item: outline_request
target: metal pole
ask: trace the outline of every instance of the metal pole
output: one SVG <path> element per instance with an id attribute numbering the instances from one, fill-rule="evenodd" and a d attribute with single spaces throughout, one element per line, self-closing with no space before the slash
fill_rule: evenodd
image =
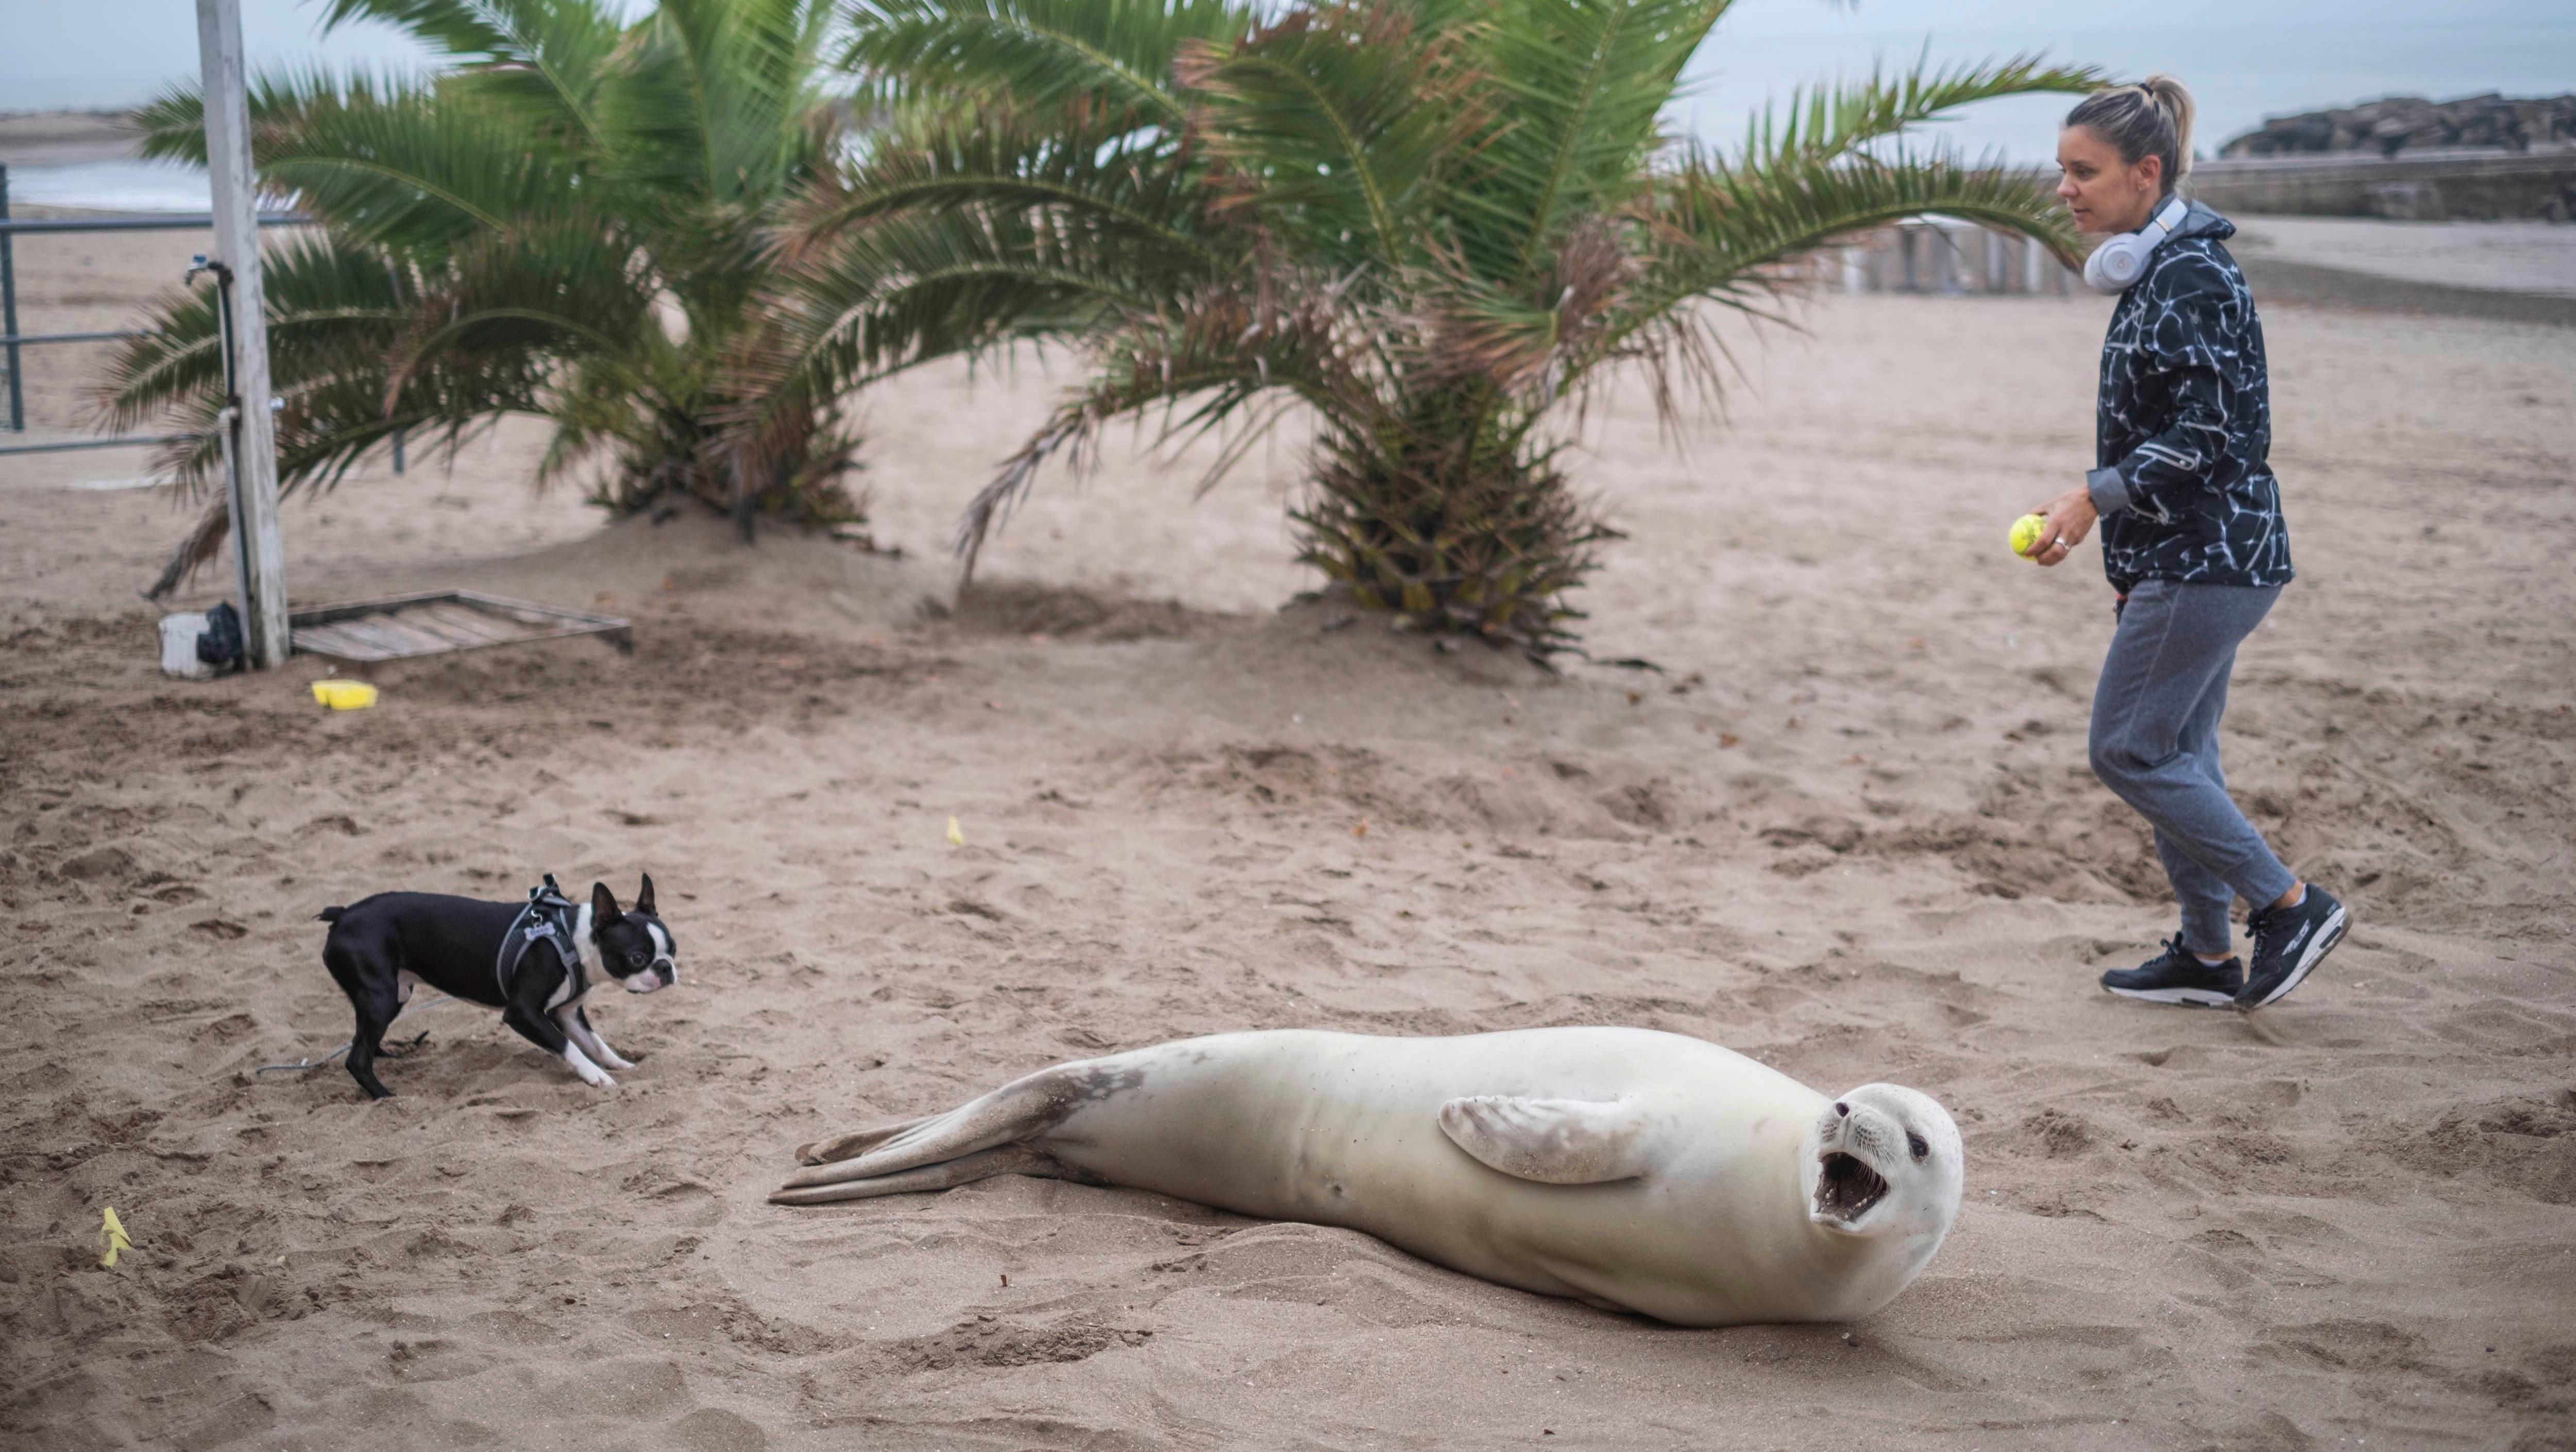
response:
<path id="1" fill-rule="evenodd" d="M 24 432 L 25 426 L 20 347 L 17 338 L 19 331 L 15 292 L 14 265 L 14 236 L 0 231 L 0 332 L 10 339 L 6 346 L 6 364 L 8 375 L 9 427 L 11 431 Z M 6 164 L 0 164 L 0 224 L 9 221 L 8 181 Z"/>
<path id="2" fill-rule="evenodd" d="M 0 236 L 67 233 L 107 233 L 133 231 L 205 231 L 214 226 L 211 215 L 175 214 L 166 216 L 0 220 Z M 311 226 L 312 219 L 299 213 L 270 213 L 260 215 L 259 226 Z"/>
<path id="3" fill-rule="evenodd" d="M 149 446 L 193 441 L 207 437 L 199 433 L 145 436 L 124 436 L 27 444 L 0 445 L 0 455 L 14 455 Z"/>
<path id="4" fill-rule="evenodd" d="M 109 330 L 51 334 L 9 335 L 0 338 L 0 343 L 11 346 L 84 342 L 114 340 L 152 335 L 146 330 Z"/>
<path id="5" fill-rule="evenodd" d="M 244 52 L 238 0 L 197 0 L 204 116 L 217 257 L 231 271 L 229 350 L 234 366 L 233 422 L 228 433 L 238 477 L 231 522 L 241 581 L 247 653 L 253 667 L 272 668 L 285 664 L 291 644 L 277 499 L 276 455 L 254 177 L 249 136 Z"/>

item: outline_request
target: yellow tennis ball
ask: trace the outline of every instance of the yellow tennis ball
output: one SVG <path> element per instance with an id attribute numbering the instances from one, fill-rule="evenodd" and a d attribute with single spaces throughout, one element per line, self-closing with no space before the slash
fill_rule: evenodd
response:
<path id="1" fill-rule="evenodd" d="M 2011 529 L 2009 539 L 2010 546 L 2014 554 L 2027 557 L 2040 538 L 2046 522 L 2043 516 L 2036 514 L 2026 514 L 2015 521 Z"/>

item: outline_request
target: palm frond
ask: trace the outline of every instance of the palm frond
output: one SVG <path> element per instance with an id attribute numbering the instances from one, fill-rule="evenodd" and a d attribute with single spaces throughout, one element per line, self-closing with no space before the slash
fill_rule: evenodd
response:
<path id="1" fill-rule="evenodd" d="M 1417 313 L 1412 371 L 1432 387 L 1479 385 L 1518 398 L 1535 413 L 1555 397 L 1567 366 L 1588 356 L 1611 308 L 1622 297 L 1637 268 L 1618 227 L 1605 218 L 1580 219 L 1554 249 L 1552 269 L 1538 299 L 1478 276 L 1454 253 L 1445 253 L 1435 276 L 1407 289 Z"/>
<path id="2" fill-rule="evenodd" d="M 1578 389 L 1594 366 L 1615 360 L 1643 363 L 1655 378 L 1658 411 L 1669 421 L 1684 391 L 1714 405 L 1720 383 L 1722 350 L 1699 303 L 1759 314 L 1780 289 L 1776 266 L 1870 227 L 1921 215 L 1942 215 L 2037 239 L 2064 262 L 2081 256 L 2067 213 L 2026 174 L 1997 164 L 1967 166 L 1951 151 L 1936 149 L 1922 154 L 1858 155 L 1831 161 L 1799 151 L 1759 166 L 1736 166 L 1709 152 L 1693 151 L 1636 209 L 1644 240 L 1638 270 L 1583 355 L 1570 362 L 1563 388 Z"/>
<path id="3" fill-rule="evenodd" d="M 422 283 L 421 295 L 386 361 L 381 408 L 391 414 L 416 380 L 446 375 L 540 379 L 566 362 L 598 355 L 649 355 L 671 346 L 652 316 L 655 281 L 631 247 L 599 219 L 574 216 L 557 224 L 475 239 L 457 250 L 448 269 Z"/>
<path id="4" fill-rule="evenodd" d="M 881 145 L 856 173 L 818 178 L 787 210 L 757 328 L 734 355 L 728 386 L 747 401 L 737 420 L 763 434 L 816 398 L 829 398 L 930 358 L 1010 343 L 1073 337 L 1234 272 L 1248 239 L 1205 215 L 1209 199 L 1192 170 L 1156 130 L 1081 103 L 1042 118 L 1001 106 L 967 108 Z"/>
<path id="5" fill-rule="evenodd" d="M 853 0 L 844 13 L 853 35 L 842 63 L 869 76 L 886 102 L 923 98 L 939 102 L 1002 99 L 1032 111 L 1047 111 L 1081 98 L 1116 111 L 1139 111 L 1175 128 L 1185 119 L 1186 105 L 1171 81 L 1172 66 L 1186 42 L 1232 43 L 1253 31 L 1261 8 L 1244 0 Z"/>
<path id="6" fill-rule="evenodd" d="M 1475 168 L 1452 190 L 1460 246 L 1476 271 L 1504 282 L 1533 280 L 1548 266 L 1549 243 L 1577 217 L 1617 211 L 1630 197 L 1657 139 L 1656 118 L 1671 98 L 1682 69 L 1731 0 L 1512 0 L 1462 28 L 1469 65 L 1499 97 Z"/>
<path id="7" fill-rule="evenodd" d="M 323 238 L 305 237 L 271 245 L 262 260 L 273 379 L 281 399 L 345 371 L 353 359 L 370 359 L 371 375 L 380 375 L 392 346 L 417 309 L 418 295 L 407 276 L 378 257 L 340 247 Z M 175 415 L 194 427 L 208 427 L 220 406 L 223 372 L 212 288 L 211 284 L 168 294 L 157 302 L 151 330 L 122 342 L 91 403 L 102 428 L 121 431 Z M 211 444 L 195 444 L 162 459 L 185 489 L 198 486 L 217 459 Z"/>
<path id="8" fill-rule="evenodd" d="M 661 197 L 711 205 L 759 205 L 777 194 L 806 146 L 802 122 L 820 100 L 810 81 L 829 13 L 828 0 L 662 0 L 629 43 L 618 80 L 603 91 L 602 108 L 616 178 L 643 197 Z"/>
<path id="9" fill-rule="evenodd" d="M 1794 93 L 1786 107 L 1755 119 L 1740 154 L 1731 158 L 1701 146 L 1683 147 L 1676 162 L 1653 173 L 1652 188 L 1629 211 L 1643 226 L 1636 273 L 1588 343 L 1567 351 L 1558 386 L 1579 391 L 1590 368 L 1604 361 L 1637 361 L 1649 373 L 1659 416 L 1669 424 L 1682 396 L 1714 404 L 1724 380 L 1725 349 L 1696 305 L 1707 302 L 1761 315 L 1775 292 L 1777 266 L 1862 229 L 1919 214 L 1942 214 L 2037 238 L 2063 260 L 2078 254 L 2067 215 L 2029 177 L 1993 164 L 1972 166 L 1943 146 L 1909 154 L 1902 135 L 1968 104 L 2018 94 L 2089 91 L 2101 82 L 2098 70 L 2050 65 L 2034 54 L 1997 62 L 1935 69 L 1921 63 L 1903 72 Z"/>
<path id="10" fill-rule="evenodd" d="M 1086 336 L 1132 311 L 1151 310 L 1177 277 L 1209 276 L 1209 260 L 1146 229 L 1129 230 L 1068 209 L 905 211 L 851 230 L 780 270 L 764 296 L 758 325 L 745 334 L 726 368 L 726 389 L 741 401 L 729 415 L 746 457 L 770 457 L 802 410 L 922 362 L 1011 343 Z"/>
<path id="11" fill-rule="evenodd" d="M 470 235 L 558 211 L 578 196 L 572 172 L 554 147 L 501 110 L 447 94 L 434 85 L 311 71 L 262 75 L 251 89 L 252 154 L 263 190 L 279 201 L 290 199 L 346 235 L 413 252 L 433 252 Z M 201 99 L 193 86 L 172 90 L 136 114 L 144 157 L 205 164 Z"/>
<path id="12" fill-rule="evenodd" d="M 1192 129 L 1231 173 L 1222 182 L 1266 223 L 1292 228 L 1315 266 L 1367 260 L 1389 270 L 1403 267 L 1422 240 L 1420 212 L 1437 169 L 1451 160 L 1478 117 L 1444 40 L 1420 36 L 1401 6 L 1383 1 L 1294 10 L 1231 49 L 1199 41 L 1183 48 L 1175 77 L 1202 99 Z"/>
<path id="13" fill-rule="evenodd" d="M 2098 68 L 2053 66 L 2037 53 L 2025 53 L 1999 62 L 1963 63 L 1936 70 L 1921 63 L 1891 76 L 1875 67 L 1866 79 L 1794 90 L 1783 107 L 1766 109 L 1750 120 L 1738 165 L 1774 165 L 1796 156 L 1829 161 L 1916 126 L 1946 119 L 1962 107 L 2003 97 L 2043 93 L 2089 93 L 2107 83 L 2107 74 Z"/>
<path id="14" fill-rule="evenodd" d="M 596 91 L 626 28 L 613 8 L 590 0 L 327 0 L 321 26 L 325 32 L 351 22 L 374 21 L 406 33 L 447 58 L 456 68 L 449 73 L 487 99 L 517 110 L 530 121 L 588 149 L 601 141 L 593 108 Z"/>
<path id="15" fill-rule="evenodd" d="M 466 360 L 396 385 L 391 370 L 400 339 L 415 323 L 423 300 L 410 275 L 373 252 L 345 248 L 324 237 L 305 237 L 271 246 L 262 260 L 272 378 L 280 407 L 275 426 L 281 495 L 336 485 L 363 456 L 398 433 L 417 433 L 425 447 L 443 434 L 451 446 L 461 431 L 493 413 L 534 407 L 544 371 L 519 358 Z M 163 297 L 151 333 L 124 341 L 92 400 L 104 427 L 121 430 L 148 422 L 174 422 L 197 437 L 162 449 L 155 461 L 183 495 L 204 493 L 221 463 L 221 445 L 214 436 L 225 401 L 213 290 L 206 286 Z M 189 534 L 150 594 L 165 594 L 213 554 L 228 529 L 220 502 Z"/>
<path id="16" fill-rule="evenodd" d="M 1002 106 L 961 107 L 947 116 L 915 118 L 901 134 L 881 137 L 865 163 L 852 172 L 820 177 L 789 205 L 775 239 L 780 257 L 791 264 L 861 226 L 897 213 L 930 214 L 975 209 L 1001 215 L 1034 208 L 1056 210 L 1088 227 L 1117 230 L 1219 266 L 1230 253 L 1210 232 L 1199 176 L 1177 155 L 1170 136 L 1132 112 L 1111 112 L 1076 103 L 1048 115 Z"/>

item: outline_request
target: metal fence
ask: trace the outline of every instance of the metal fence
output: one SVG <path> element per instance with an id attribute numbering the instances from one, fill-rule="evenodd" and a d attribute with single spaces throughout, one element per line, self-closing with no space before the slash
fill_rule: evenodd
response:
<path id="1" fill-rule="evenodd" d="M 1818 281 L 1845 292 L 1897 292 L 1939 294 L 2008 294 L 2071 297 L 2073 274 L 2034 240 L 1944 218 L 1921 218 L 1877 229 L 1859 240 L 1821 255 Z"/>
<path id="2" fill-rule="evenodd" d="M 106 341 L 146 335 L 142 330 L 115 330 L 21 335 L 18 319 L 15 244 L 20 235 L 141 231 L 212 230 L 210 214 L 140 217 L 13 219 L 10 208 L 7 166 L 0 164 L 0 367 L 6 371 L 6 425 L 9 432 L 23 433 L 26 429 L 23 380 L 23 349 L 37 346 Z M 192 435 L 157 435 L 88 439 L 36 444 L 0 445 L 0 455 L 151 445 L 196 437 Z M 258 219 L 262 226 L 303 225 L 310 219 L 294 214 L 265 214 Z"/>

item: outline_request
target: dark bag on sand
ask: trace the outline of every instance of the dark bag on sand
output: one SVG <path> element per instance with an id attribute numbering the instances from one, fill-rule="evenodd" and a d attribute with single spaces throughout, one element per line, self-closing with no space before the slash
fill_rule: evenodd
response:
<path id="1" fill-rule="evenodd" d="M 246 654 L 243 629 L 238 613 L 232 603 L 217 603 L 207 613 L 207 626 L 196 641 L 197 660 L 215 668 L 218 673 L 243 668 Z"/>

